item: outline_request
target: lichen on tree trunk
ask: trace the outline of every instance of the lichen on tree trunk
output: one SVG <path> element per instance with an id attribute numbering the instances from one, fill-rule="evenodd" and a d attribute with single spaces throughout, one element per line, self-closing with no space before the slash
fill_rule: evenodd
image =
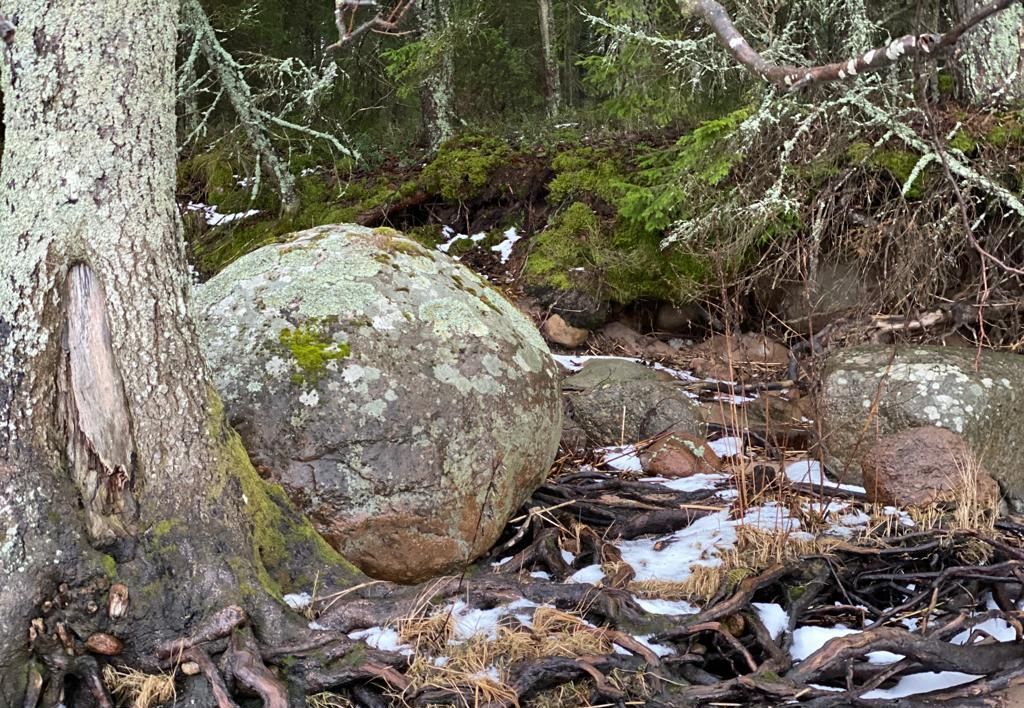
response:
<path id="1" fill-rule="evenodd" d="M 0 705 L 22 705 L 30 664 L 29 621 L 42 616 L 41 605 L 62 593 L 61 611 L 45 615 L 42 635 L 50 636 L 59 621 L 78 643 L 91 631 L 105 630 L 126 640 L 125 663 L 150 661 L 155 644 L 188 632 L 191 624 L 228 603 L 243 603 L 254 617 L 267 619 L 260 632 L 271 640 L 294 625 L 273 601 L 302 569 L 344 583 L 357 573 L 328 549 L 283 497 L 258 479 L 235 435 L 227 428 L 198 346 L 189 303 L 189 284 L 174 197 L 175 169 L 174 58 L 178 8 L 175 0 L 18 0 L 3 7 L 21 20 L 4 80 L 6 138 L 0 188 L 0 512 Z M 130 588 L 132 611 L 124 623 L 83 607 L 106 604 L 105 589 L 115 579 Z M 51 666 L 50 684 L 63 681 Z"/>
<path id="2" fill-rule="evenodd" d="M 1020 106 L 1024 100 L 1024 6 L 1017 4 L 986 20 L 977 27 L 965 34 L 958 44 L 955 59 L 961 93 L 969 102 L 982 106 Z M 986 4 L 986 0 L 957 0 L 955 7 L 961 20 L 973 14 Z"/>
<path id="3" fill-rule="evenodd" d="M 439 45 L 436 51 L 437 55 L 435 61 L 423 82 L 420 92 L 424 131 L 431 150 L 436 151 L 442 143 L 450 139 L 454 133 L 453 97 L 454 63 L 450 42 L 443 37 L 444 33 L 450 30 L 451 16 L 450 0 L 421 0 L 419 16 L 423 37 L 426 42 Z"/>

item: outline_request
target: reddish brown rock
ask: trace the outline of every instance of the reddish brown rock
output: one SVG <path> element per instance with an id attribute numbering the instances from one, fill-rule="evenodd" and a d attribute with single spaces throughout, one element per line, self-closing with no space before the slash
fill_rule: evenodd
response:
<path id="1" fill-rule="evenodd" d="M 899 506 L 926 506 L 933 503 L 973 500 L 985 505 L 995 505 L 1000 497 L 997 483 L 971 456 L 962 438 L 953 431 L 932 426 L 925 426 L 883 436 L 876 441 L 863 457 L 861 463 L 868 500 L 877 503 Z M 968 484 L 977 486 L 972 491 L 964 488 Z"/>
<path id="2" fill-rule="evenodd" d="M 672 478 L 688 477 L 697 474 L 718 472 L 721 468 L 721 460 L 705 440 L 686 433 L 676 432 L 665 435 L 653 443 L 639 454 L 644 472 L 649 475 Z"/>
<path id="3" fill-rule="evenodd" d="M 549 342 L 568 348 L 576 348 L 582 346 L 586 341 L 590 334 L 589 330 L 575 327 L 569 324 L 559 314 L 553 314 L 543 322 L 541 329 L 544 336 Z"/>
<path id="4" fill-rule="evenodd" d="M 98 632 L 89 636 L 84 644 L 86 650 L 92 653 L 108 656 L 115 656 L 121 653 L 124 644 L 117 638 L 112 635 L 100 632 Z"/>

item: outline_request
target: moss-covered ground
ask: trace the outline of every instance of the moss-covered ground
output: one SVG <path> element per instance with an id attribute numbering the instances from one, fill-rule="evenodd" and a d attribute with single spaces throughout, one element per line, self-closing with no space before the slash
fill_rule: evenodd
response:
<path id="1" fill-rule="evenodd" d="M 302 205 L 296 213 L 281 217 L 272 185 L 266 179 L 255 196 L 245 168 L 219 151 L 193 157 L 179 165 L 179 197 L 216 206 L 221 214 L 259 209 L 260 215 L 209 228 L 197 213 L 187 215 L 186 230 L 191 256 L 200 277 L 208 277 L 239 256 L 267 244 L 282 241 L 289 233 L 321 224 L 348 222 L 397 229 L 429 249 L 450 240 L 451 233 L 484 234 L 482 238 L 451 240 L 447 252 L 482 270 L 506 271 L 522 286 L 558 291 L 574 290 L 611 303 L 627 304 L 641 300 L 689 301 L 715 290 L 722 281 L 740 278 L 771 255 L 791 250 L 787 242 L 810 233 L 816 199 L 841 185 L 855 209 L 870 212 L 874 202 L 901 191 L 903 200 L 920 204 L 944 184 L 939 161 L 920 165 L 921 155 L 887 134 L 866 132 L 845 140 L 818 135 L 793 152 L 782 179 L 791 207 L 754 218 L 737 207 L 765 192 L 778 172 L 777 148 L 751 147 L 736 135 L 756 107 L 737 104 L 684 132 L 590 137 L 565 126 L 533 140 L 508 140 L 492 135 L 464 135 L 446 144 L 434 156 L 403 156 L 371 171 L 354 164 L 299 154 L 290 161 Z M 969 161 L 1000 151 L 1024 149 L 1024 121 L 1017 112 L 987 114 L 982 118 L 955 113 L 945 116 L 947 149 Z M 506 269 L 492 251 L 511 226 L 527 237 Z M 664 241 L 678 223 L 699 221 L 701 229 L 665 249 Z M 1018 175 L 1013 170 L 1000 176 L 1007 189 L 1020 189 Z"/>

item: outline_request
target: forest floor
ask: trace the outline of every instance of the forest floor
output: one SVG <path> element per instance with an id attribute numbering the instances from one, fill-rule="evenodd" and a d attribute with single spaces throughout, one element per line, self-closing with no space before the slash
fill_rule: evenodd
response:
<path id="1" fill-rule="evenodd" d="M 563 456 L 487 558 L 459 579 L 460 599 L 436 602 L 434 590 L 452 578 L 426 585 L 414 612 L 399 621 L 349 634 L 374 648 L 404 655 L 408 666 L 385 690 L 391 705 L 539 706 L 835 705 L 1012 705 L 1002 692 L 1024 677 L 1021 653 L 1024 525 L 966 500 L 946 508 L 905 510 L 866 503 L 864 488 L 831 482 L 806 450 L 779 450 L 776 437 L 737 422 L 718 426 L 707 444 L 725 463 L 720 472 L 675 478 L 645 476 L 637 454 L 657 440 Z M 287 598 L 315 627 L 336 599 L 301 595 Z M 703 395 L 729 410 L 732 421 L 744 421 L 743 406 L 757 406 L 758 395 Z M 557 356 L 566 371 L 578 369 L 588 357 Z M 699 381 L 689 372 L 665 369 L 685 383 Z"/>

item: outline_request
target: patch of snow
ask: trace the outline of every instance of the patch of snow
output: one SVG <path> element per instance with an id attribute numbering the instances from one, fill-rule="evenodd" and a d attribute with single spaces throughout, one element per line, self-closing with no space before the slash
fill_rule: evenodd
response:
<path id="1" fill-rule="evenodd" d="M 297 593 L 285 594 L 282 598 L 285 603 L 293 610 L 304 610 L 312 604 L 312 597 L 306 592 L 301 593 Z"/>
<path id="2" fill-rule="evenodd" d="M 243 212 L 228 214 L 220 214 L 216 205 L 208 205 L 200 203 L 190 202 L 185 207 L 186 211 L 198 212 L 202 212 L 204 219 L 209 226 L 218 226 L 259 214 L 260 210 L 250 210 Z"/>
<path id="3" fill-rule="evenodd" d="M 696 614 L 700 609 L 685 601 L 675 601 L 659 599 L 655 599 L 635 598 L 638 605 L 646 611 L 652 614 L 665 615 L 683 615 Z"/>
<path id="4" fill-rule="evenodd" d="M 742 438 L 732 437 L 724 437 L 717 440 L 709 441 L 708 444 L 715 453 L 721 458 L 733 457 L 742 455 L 744 447 Z"/>
<path id="5" fill-rule="evenodd" d="M 787 477 L 794 482 L 801 483 L 807 483 L 824 487 L 854 492 L 865 493 L 863 486 L 840 484 L 825 478 L 820 462 L 813 460 L 799 460 L 786 464 L 785 471 Z"/>
<path id="6" fill-rule="evenodd" d="M 529 575 L 533 578 L 545 580 L 550 580 L 551 578 L 550 574 L 544 571 L 533 571 Z"/>
<path id="7" fill-rule="evenodd" d="M 536 608 L 537 604 L 525 599 L 520 599 L 508 604 L 485 610 L 472 607 L 460 600 L 442 611 L 450 614 L 454 624 L 453 639 L 457 641 L 467 640 L 474 636 L 481 635 L 491 640 L 496 639 L 498 624 L 503 617 L 516 614 L 516 610 L 520 610 L 524 608 Z"/>
<path id="8" fill-rule="evenodd" d="M 451 227 L 446 225 L 442 229 L 442 237 L 447 238 L 447 241 L 437 246 L 437 250 L 447 254 L 454 243 L 461 240 L 470 240 L 474 242 L 478 242 L 484 240 L 487 235 L 483 232 L 471 235 L 468 235 L 455 232 Z"/>
<path id="9" fill-rule="evenodd" d="M 873 699 L 894 699 L 959 686 L 983 677 L 959 672 L 924 672 L 926 673 L 911 674 L 901 677 L 896 685 L 887 689 L 876 689 L 863 694 L 861 698 L 868 700 Z"/>
<path id="10" fill-rule="evenodd" d="M 729 518 L 728 510 L 700 518 L 689 526 L 663 539 L 638 539 L 623 541 L 618 544 L 623 560 L 636 571 L 635 580 L 683 581 L 692 574 L 691 566 L 698 565 L 713 567 L 721 564 L 716 551 L 733 545 L 736 541 L 735 524 Z"/>
<path id="11" fill-rule="evenodd" d="M 615 470 L 633 472 L 642 472 L 642 466 L 635 447 L 631 445 L 598 448 L 595 452 L 601 453 L 603 458 L 603 464 Z"/>
<path id="12" fill-rule="evenodd" d="M 575 555 L 569 551 L 564 549 L 560 549 L 560 554 L 563 560 L 566 564 L 571 565 L 575 560 Z"/>
<path id="13" fill-rule="evenodd" d="M 755 609 L 761 621 L 773 639 L 777 639 L 788 628 L 789 620 L 789 616 L 785 609 L 776 603 L 760 603 L 756 602 L 751 604 Z"/>
<path id="14" fill-rule="evenodd" d="M 686 492 L 709 490 L 715 490 L 717 486 L 729 480 L 730 476 L 726 474 L 716 473 L 704 474 L 702 473 L 683 478 L 669 479 L 657 477 L 644 478 L 640 481 L 656 483 L 675 491 Z"/>
<path id="15" fill-rule="evenodd" d="M 806 626 L 797 628 L 793 634 L 793 640 L 790 649 L 790 656 L 797 661 L 802 661 L 814 653 L 832 639 L 853 634 L 859 634 L 862 630 L 850 629 L 841 624 L 832 627 Z M 902 660 L 904 656 L 884 651 L 867 653 L 868 662 L 874 664 L 890 664 Z"/>
<path id="16" fill-rule="evenodd" d="M 587 583 L 595 585 L 601 582 L 605 577 L 600 565 L 595 564 L 582 568 L 566 579 L 566 583 Z"/>
<path id="17" fill-rule="evenodd" d="M 507 263 L 511 255 L 514 244 L 522 238 L 518 235 L 517 230 L 513 227 L 504 232 L 504 240 L 500 243 L 491 247 L 491 251 L 496 252 L 500 254 L 502 264 Z"/>
<path id="18" fill-rule="evenodd" d="M 356 640 L 362 640 L 369 646 L 384 651 L 400 652 L 405 655 L 412 655 L 412 649 L 409 645 L 403 644 L 397 631 L 388 627 L 375 626 L 370 628 L 349 633 L 349 638 Z"/>
<path id="19" fill-rule="evenodd" d="M 653 652 L 657 657 L 663 657 L 675 653 L 675 648 L 670 647 L 652 642 L 650 640 L 651 635 L 637 635 L 634 638 Z"/>
<path id="20" fill-rule="evenodd" d="M 315 621 L 310 621 L 307 626 L 310 630 L 317 631 L 327 631 L 328 628 Z"/>
<path id="21" fill-rule="evenodd" d="M 999 642 L 1006 642 L 1017 641 L 1016 630 L 1004 620 L 999 618 L 991 618 L 980 623 L 969 629 L 963 631 L 952 638 L 950 642 L 954 644 L 963 645 L 967 644 L 974 632 L 979 631 L 986 633 L 995 639 Z M 984 639 L 984 634 L 979 635 L 979 637 Z"/>

